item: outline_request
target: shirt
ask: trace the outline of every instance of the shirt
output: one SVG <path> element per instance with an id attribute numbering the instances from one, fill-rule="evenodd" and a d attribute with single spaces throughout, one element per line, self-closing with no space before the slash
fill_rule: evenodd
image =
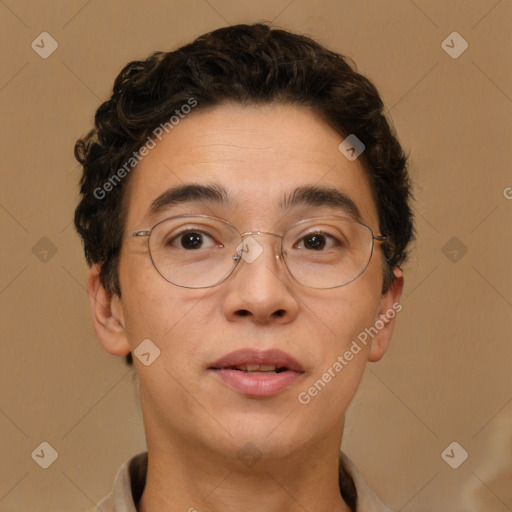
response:
<path id="1" fill-rule="evenodd" d="M 102 500 L 94 510 L 104 512 L 137 512 L 136 506 L 142 495 L 145 485 L 147 469 L 147 452 L 143 452 L 126 461 L 118 471 L 114 481 L 112 493 Z M 353 463 L 344 453 L 340 452 L 339 476 L 340 492 L 346 503 L 353 512 L 392 512 L 376 495 Z"/>

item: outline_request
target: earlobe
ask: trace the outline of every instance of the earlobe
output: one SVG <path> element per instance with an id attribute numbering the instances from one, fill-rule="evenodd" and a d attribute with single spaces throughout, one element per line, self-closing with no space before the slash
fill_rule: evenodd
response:
<path id="1" fill-rule="evenodd" d="M 394 326 L 396 316 L 402 309 L 400 302 L 404 281 L 402 270 L 397 267 L 394 271 L 395 278 L 388 291 L 382 296 L 377 314 L 374 320 L 374 327 L 377 333 L 372 340 L 370 351 L 368 355 L 368 361 L 373 362 L 377 362 L 383 357 L 389 346 Z"/>
<path id="2" fill-rule="evenodd" d="M 99 272 L 101 266 L 97 264 L 92 267 L 89 275 L 87 289 L 92 312 L 95 331 L 98 338 L 103 347 L 108 353 L 118 356 L 126 356 L 130 351 L 130 347 L 127 340 L 124 320 L 119 297 L 111 294 L 105 289 L 101 282 Z"/>

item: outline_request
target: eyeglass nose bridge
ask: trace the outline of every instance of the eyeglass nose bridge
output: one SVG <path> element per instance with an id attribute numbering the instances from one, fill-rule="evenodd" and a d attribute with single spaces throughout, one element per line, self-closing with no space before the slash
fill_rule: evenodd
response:
<path id="1" fill-rule="evenodd" d="M 233 260 L 237 263 L 242 259 L 248 263 L 254 262 L 264 251 L 263 247 L 252 237 L 255 236 L 272 236 L 281 239 L 281 245 L 279 246 L 279 250 L 276 254 L 276 259 L 280 259 L 282 256 L 282 243 L 283 235 L 276 234 L 276 233 L 260 231 L 248 231 L 240 234 L 242 240 L 238 246 L 237 246 L 235 254 L 233 256 Z M 251 241 L 247 242 L 246 239 L 248 236 Z"/>

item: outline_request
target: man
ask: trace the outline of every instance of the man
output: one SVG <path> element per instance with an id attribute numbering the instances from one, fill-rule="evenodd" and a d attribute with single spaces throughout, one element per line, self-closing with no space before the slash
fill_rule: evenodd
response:
<path id="1" fill-rule="evenodd" d="M 221 28 L 172 53 L 157 52 L 146 60 L 128 64 L 115 80 L 113 96 L 98 109 L 95 129 L 77 142 L 75 152 L 84 169 L 75 221 L 91 269 L 88 288 L 97 336 L 107 352 L 127 358 L 137 371 L 148 452 L 130 459 L 118 472 L 112 494 L 98 506 L 98 510 L 130 512 L 219 511 L 387 511 L 348 458 L 340 450 L 346 410 L 357 389 L 367 362 L 379 361 L 388 348 L 403 285 L 402 264 L 413 231 L 406 157 L 382 113 L 384 108 L 375 87 L 339 56 L 308 38 L 259 24 Z"/>

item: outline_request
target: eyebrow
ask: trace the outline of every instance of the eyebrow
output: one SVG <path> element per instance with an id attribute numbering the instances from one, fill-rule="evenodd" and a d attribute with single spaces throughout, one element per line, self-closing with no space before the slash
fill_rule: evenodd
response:
<path id="1" fill-rule="evenodd" d="M 333 187 L 319 186 L 305 186 L 297 188 L 290 194 L 285 195 L 284 199 L 280 205 L 281 209 L 289 209 L 300 206 L 327 206 L 335 209 L 347 214 L 355 220 L 361 221 L 361 214 L 359 209 L 353 200 L 348 195 Z"/>
<path id="2" fill-rule="evenodd" d="M 184 204 L 196 201 L 206 201 L 211 203 L 224 204 L 233 202 L 229 194 L 226 189 L 218 185 L 185 184 L 181 186 L 171 188 L 165 191 L 153 200 L 149 208 L 146 213 L 146 217 L 151 217 L 173 206 Z"/>
<path id="3" fill-rule="evenodd" d="M 235 205 L 236 202 L 226 189 L 220 185 L 214 184 L 209 185 L 193 184 L 184 184 L 167 190 L 154 199 L 146 213 L 146 217 L 151 217 L 174 206 L 199 201 L 206 201 L 210 203 L 222 205 Z M 302 206 L 309 206 L 330 207 L 341 211 L 356 220 L 361 220 L 360 210 L 352 199 L 346 194 L 333 187 L 317 186 L 304 186 L 295 189 L 290 193 L 285 195 L 279 204 L 281 210 L 293 209 Z"/>

